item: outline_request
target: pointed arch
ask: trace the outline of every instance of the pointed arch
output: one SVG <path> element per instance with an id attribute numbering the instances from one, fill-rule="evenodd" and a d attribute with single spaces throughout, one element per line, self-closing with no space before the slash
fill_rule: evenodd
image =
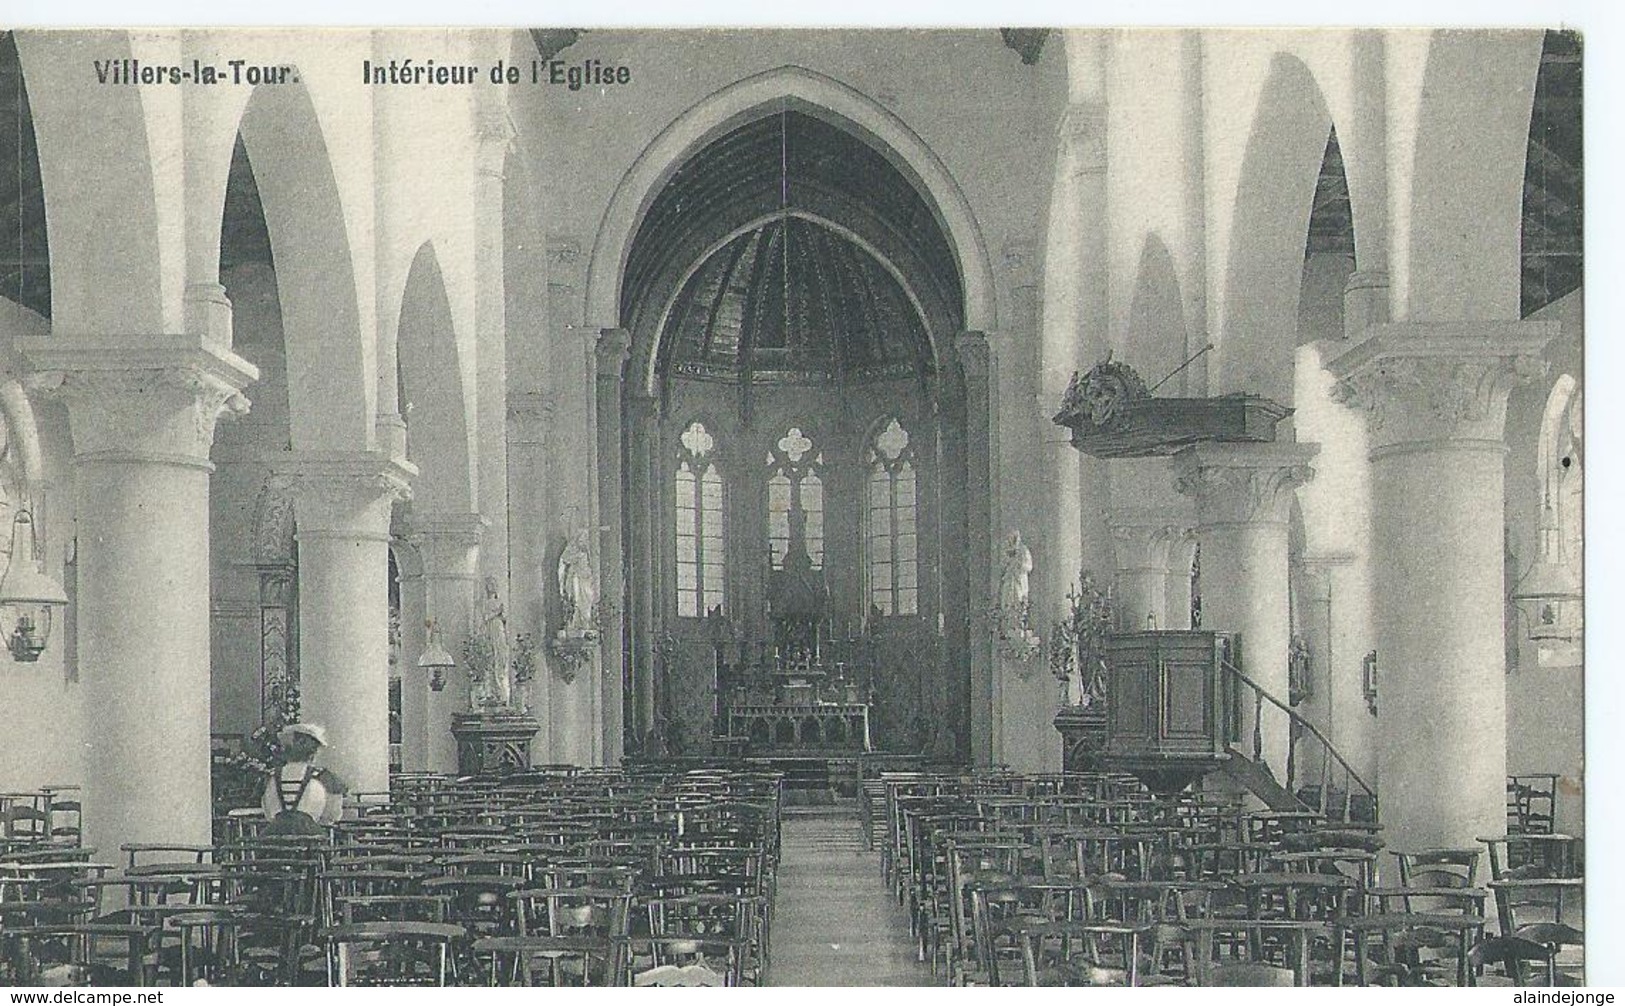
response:
<path id="1" fill-rule="evenodd" d="M 1227 252 L 1213 384 L 1214 393 L 1241 391 L 1260 394 L 1291 404 L 1297 316 L 1304 257 L 1313 199 L 1333 122 L 1324 96 L 1308 67 L 1295 56 L 1277 52 L 1259 96 L 1237 186 Z"/>
<path id="2" fill-rule="evenodd" d="M 586 318 L 589 324 L 609 329 L 621 325 L 621 285 L 628 253 L 644 213 L 669 178 L 690 156 L 764 106 L 780 107 L 786 101 L 806 112 L 834 119 L 882 153 L 926 196 L 957 257 L 963 288 L 963 320 L 968 331 L 996 330 L 994 291 L 991 265 L 980 230 L 966 197 L 939 158 L 900 118 L 862 93 L 838 81 L 799 66 L 783 66 L 734 83 L 700 101 L 676 119 L 649 144 L 619 184 L 599 228 L 588 268 Z"/>
<path id="3" fill-rule="evenodd" d="M 427 512 L 469 512 L 477 500 L 471 460 L 474 453 L 452 313 L 437 255 L 431 241 L 423 243 L 414 256 L 403 291 L 397 340 L 397 356 L 402 397 L 400 405 L 407 422 L 408 458 L 420 471 L 414 494 L 417 505 Z"/>
<path id="4" fill-rule="evenodd" d="M 257 183 L 272 248 L 286 347 L 292 444 L 295 449 L 361 450 L 371 446 L 377 387 L 366 376 L 372 368 L 370 341 L 364 337 L 353 249 L 345 223 L 346 211 L 333 168 L 330 150 L 307 89 L 301 83 L 256 87 L 244 110 L 239 129 Z M 225 193 L 222 186 L 219 203 L 223 214 Z"/>

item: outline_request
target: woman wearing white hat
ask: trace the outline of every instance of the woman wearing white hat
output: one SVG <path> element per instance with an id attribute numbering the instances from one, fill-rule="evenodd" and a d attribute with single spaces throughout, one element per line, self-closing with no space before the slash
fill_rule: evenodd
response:
<path id="1" fill-rule="evenodd" d="M 342 814 L 346 786 L 334 773 L 313 763 L 318 750 L 326 744 L 325 730 L 317 724 L 294 723 L 287 726 L 278 734 L 286 761 L 282 767 L 270 773 L 262 798 L 262 809 L 270 823 L 264 835 L 325 835 L 325 826 L 338 820 Z"/>

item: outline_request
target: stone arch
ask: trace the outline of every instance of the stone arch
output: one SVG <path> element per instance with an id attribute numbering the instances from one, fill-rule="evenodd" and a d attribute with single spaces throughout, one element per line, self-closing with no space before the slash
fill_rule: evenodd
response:
<path id="1" fill-rule="evenodd" d="M 309 94 L 302 83 L 256 87 L 245 108 L 238 127 L 258 184 L 274 260 L 286 348 L 292 447 L 297 450 L 358 450 L 373 443 L 374 383 L 366 377 L 373 363 L 364 331 L 354 255 L 346 225 L 345 207 L 333 168 L 330 149 Z"/>
<path id="2" fill-rule="evenodd" d="M 1262 394 L 1289 405 L 1292 400 L 1298 302 L 1313 198 L 1333 121 L 1324 96 L 1309 68 L 1294 55 L 1276 53 L 1255 108 L 1235 196 L 1223 284 L 1222 319 L 1215 340 L 1214 393 L 1241 391 Z"/>
<path id="3" fill-rule="evenodd" d="M 1154 372 L 1144 375 L 1151 381 L 1156 381 L 1181 363 L 1187 347 L 1187 331 L 1184 301 L 1177 268 L 1169 250 L 1159 234 L 1147 234 L 1143 245 L 1129 312 L 1129 326 L 1125 345 L 1134 347 L 1139 359 L 1155 363 Z M 1175 377 L 1169 385 L 1183 387 L 1182 377 Z"/>
<path id="4" fill-rule="evenodd" d="M 1433 31 L 1417 91 L 1408 184 L 1395 209 L 1396 246 L 1392 264 L 1395 316 L 1416 320 L 1457 318 L 1512 319 L 1520 318 L 1521 269 L 1520 250 L 1523 191 L 1529 125 L 1543 40 L 1542 31 Z"/>
<path id="5" fill-rule="evenodd" d="M 425 242 L 415 254 L 403 291 L 397 342 L 397 356 L 402 392 L 401 408 L 407 422 L 408 458 L 421 472 L 414 491 L 415 505 L 427 512 L 470 512 L 478 496 L 473 478 L 475 445 L 471 437 L 453 316 L 433 242 Z"/>
<path id="6" fill-rule="evenodd" d="M 586 321 L 606 329 L 621 325 L 621 286 L 626 259 L 643 214 L 670 177 L 689 157 L 720 135 L 754 117 L 765 107 L 780 108 L 787 101 L 812 114 L 832 118 L 883 154 L 927 197 L 956 255 L 964 291 L 963 322 L 967 330 L 988 332 L 996 330 L 995 293 L 991 266 L 984 240 L 968 201 L 940 158 L 900 118 L 862 93 L 834 79 L 798 66 L 785 66 L 738 81 L 701 100 L 676 119 L 649 144 L 619 184 L 599 228 L 588 267 Z"/>
<path id="7" fill-rule="evenodd" d="M 110 67 L 136 55 L 129 31 L 86 33 L 19 31 L 15 36 L 32 115 L 43 190 L 51 272 L 51 314 L 56 331 L 76 334 L 180 331 L 181 267 L 179 246 L 164 239 L 173 233 L 160 206 L 145 94 L 156 93 L 136 86 L 97 86 L 90 56 Z"/>

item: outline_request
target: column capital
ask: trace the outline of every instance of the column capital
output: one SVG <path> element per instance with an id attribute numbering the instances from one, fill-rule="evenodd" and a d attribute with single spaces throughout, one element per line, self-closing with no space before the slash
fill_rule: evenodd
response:
<path id="1" fill-rule="evenodd" d="M 1252 444 L 1248 443 L 1202 443 L 1183 449 L 1172 457 L 1178 492 L 1195 498 L 1200 528 L 1229 524 L 1287 523 L 1293 491 L 1309 482 L 1315 473 L 1309 462 L 1319 453 L 1319 445 L 1299 443 Z"/>
<path id="2" fill-rule="evenodd" d="M 966 378 L 986 379 L 989 375 L 992 351 L 987 336 L 979 331 L 962 331 L 954 338 L 954 348 Z"/>
<path id="3" fill-rule="evenodd" d="M 460 580 L 472 583 L 477 580 L 475 554 L 491 521 L 481 514 L 472 512 L 445 512 L 431 513 L 413 512 L 406 522 L 405 540 L 417 550 L 422 563 L 424 578 L 432 580 Z"/>
<path id="4" fill-rule="evenodd" d="M 1191 530 L 1191 520 L 1173 512 L 1147 509 L 1115 509 L 1108 512 L 1107 521 L 1113 544 L 1117 569 L 1125 570 L 1165 571 L 1168 565 L 1170 548 Z"/>
<path id="5" fill-rule="evenodd" d="M 1062 142 L 1069 151 L 1074 175 L 1104 173 L 1107 163 L 1107 110 L 1104 101 L 1076 101 L 1069 104 L 1060 119 L 1058 133 Z"/>
<path id="6" fill-rule="evenodd" d="M 507 418 L 513 443 L 543 444 L 555 411 L 554 397 L 545 392 L 523 392 L 508 395 Z"/>
<path id="7" fill-rule="evenodd" d="M 1538 355 L 1560 328 L 1556 322 L 1486 321 L 1439 324 L 1394 323 L 1372 326 L 1366 339 L 1325 365 L 1339 379 L 1333 389 L 1334 400 L 1367 413 L 1372 459 L 1399 453 L 1445 449 L 1502 450 L 1507 398 L 1514 388 L 1545 373 L 1548 364 Z"/>
<path id="8" fill-rule="evenodd" d="M 632 339 L 630 332 L 623 328 L 606 328 L 601 331 L 595 342 L 594 349 L 597 362 L 597 372 L 599 377 L 620 377 L 627 362 L 630 358 Z"/>
<path id="9" fill-rule="evenodd" d="M 267 483 L 271 492 L 293 500 L 298 539 L 335 538 L 388 541 L 393 503 L 411 499 L 411 479 L 418 475 L 415 466 L 378 451 L 335 452 L 300 451 L 288 452 L 272 461 L 272 472 Z"/>
<path id="10" fill-rule="evenodd" d="M 68 407 L 76 460 L 161 463 L 210 470 L 209 454 L 217 421 L 222 414 L 245 414 L 250 406 L 241 389 L 259 377 L 258 369 L 226 349 L 193 336 L 167 336 L 145 339 L 138 345 L 110 338 L 71 336 L 19 340 L 21 352 L 35 370 L 24 381 L 29 388 L 62 398 Z"/>

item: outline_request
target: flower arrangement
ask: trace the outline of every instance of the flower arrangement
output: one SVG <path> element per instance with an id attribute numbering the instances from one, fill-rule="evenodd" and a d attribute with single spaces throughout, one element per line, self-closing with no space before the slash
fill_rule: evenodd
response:
<path id="1" fill-rule="evenodd" d="M 1104 657 L 1105 636 L 1112 630 L 1113 608 L 1109 593 L 1098 588 L 1089 572 L 1082 572 L 1078 586 L 1068 592 L 1068 615 L 1051 630 L 1050 659 L 1052 673 L 1066 688 L 1066 704 L 1089 707 L 1104 699 L 1106 667 Z"/>
<path id="2" fill-rule="evenodd" d="M 299 721 L 300 697 L 297 683 L 289 680 L 283 687 L 281 699 L 261 725 L 243 740 L 241 746 L 214 760 L 211 777 L 213 802 L 218 816 L 231 809 L 257 805 L 268 774 L 283 764 L 285 759 L 279 734 L 286 725 Z"/>

